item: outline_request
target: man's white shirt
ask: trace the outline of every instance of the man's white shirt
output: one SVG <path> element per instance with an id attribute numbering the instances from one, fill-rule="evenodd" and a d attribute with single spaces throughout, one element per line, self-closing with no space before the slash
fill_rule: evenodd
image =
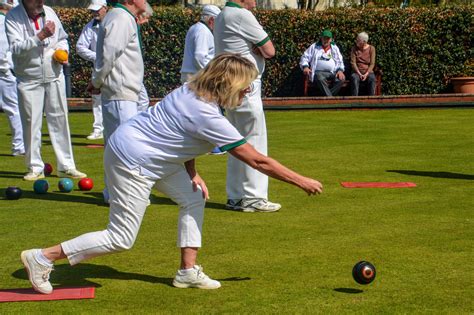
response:
<path id="1" fill-rule="evenodd" d="M 215 56 L 214 43 L 214 37 L 212 32 L 206 24 L 201 21 L 191 26 L 186 35 L 185 42 L 184 56 L 182 66 L 180 72 L 183 73 L 190 73 L 194 74 L 206 66 L 209 61 Z"/>
<path id="2" fill-rule="evenodd" d="M 95 62 L 96 57 L 96 53 L 97 39 L 100 25 L 100 21 L 93 19 L 85 25 L 80 35 L 76 45 L 76 51 L 80 57 L 88 61 Z"/>

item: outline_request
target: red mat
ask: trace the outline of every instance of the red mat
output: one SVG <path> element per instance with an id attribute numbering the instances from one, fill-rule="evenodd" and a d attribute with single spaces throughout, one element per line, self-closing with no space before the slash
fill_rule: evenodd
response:
<path id="1" fill-rule="evenodd" d="M 95 287 L 81 287 L 79 288 L 55 288 L 51 294 L 44 294 L 38 293 L 32 289 L 6 289 L 0 290 L 0 302 L 9 302 L 32 301 L 41 301 L 60 300 L 83 299 L 91 299 L 95 297 Z"/>
<path id="2" fill-rule="evenodd" d="M 93 144 L 89 145 L 86 145 L 87 148 L 104 148 L 104 145 L 100 144 Z"/>
<path id="3" fill-rule="evenodd" d="M 341 185 L 346 188 L 401 188 L 412 187 L 416 187 L 416 184 L 411 182 L 341 182 Z"/>

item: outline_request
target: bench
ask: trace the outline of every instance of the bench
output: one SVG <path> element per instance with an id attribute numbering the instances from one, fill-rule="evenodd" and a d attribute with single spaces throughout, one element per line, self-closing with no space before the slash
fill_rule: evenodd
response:
<path id="1" fill-rule="evenodd" d="M 381 95 L 382 83 L 382 70 L 378 67 L 377 66 L 374 68 L 374 72 L 376 79 L 375 95 Z M 308 96 L 311 89 L 312 91 L 312 89 L 316 90 L 317 88 L 315 84 L 309 80 L 309 76 L 303 74 L 303 95 Z M 350 80 L 346 79 L 342 85 L 339 95 L 350 95 Z M 361 94 L 366 93 L 366 89 L 364 85 L 360 90 Z M 348 78 L 347 75 L 346 78 Z"/>

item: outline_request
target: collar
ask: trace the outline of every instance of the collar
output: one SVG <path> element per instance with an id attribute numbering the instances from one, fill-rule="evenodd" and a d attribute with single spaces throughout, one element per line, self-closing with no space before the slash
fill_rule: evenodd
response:
<path id="1" fill-rule="evenodd" d="M 228 1 L 225 5 L 226 7 L 230 7 L 243 8 L 243 7 L 236 3 L 231 1 Z"/>
<path id="2" fill-rule="evenodd" d="M 5 15 L 3 12 L 0 12 L 0 15 L 6 16 Z"/>
<path id="3" fill-rule="evenodd" d="M 32 18 L 29 16 L 28 17 L 32 20 L 34 21 L 39 19 L 40 18 L 45 17 L 45 13 L 44 11 L 42 12 L 41 13 L 37 15 Z"/>
<path id="4" fill-rule="evenodd" d="M 137 17 L 128 10 L 128 8 L 127 8 L 123 5 L 119 3 L 114 3 L 111 5 L 115 8 L 120 8 L 124 10 L 130 14 L 135 20 L 136 21 L 137 21 Z"/>
<path id="5" fill-rule="evenodd" d="M 213 33 L 212 29 L 210 29 L 209 24 L 208 26 L 205 22 L 201 21 L 198 21 L 201 23 L 205 25 L 209 30 L 210 31 L 212 32 L 210 33 Z"/>
<path id="6" fill-rule="evenodd" d="M 101 21 L 96 19 L 93 19 L 93 22 L 92 27 L 94 27 L 100 24 Z"/>

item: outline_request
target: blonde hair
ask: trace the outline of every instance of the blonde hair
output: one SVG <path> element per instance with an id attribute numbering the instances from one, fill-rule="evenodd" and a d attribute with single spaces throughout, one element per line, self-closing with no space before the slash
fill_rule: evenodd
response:
<path id="1" fill-rule="evenodd" d="M 196 95 L 200 99 L 210 102 L 215 102 L 219 105 L 227 109 L 232 109 L 240 105 L 242 91 L 250 85 L 252 81 L 256 79 L 258 72 L 255 65 L 249 60 L 238 54 L 224 53 L 217 56 L 207 64 L 207 66 L 198 72 L 189 81 L 188 86 Z"/>

